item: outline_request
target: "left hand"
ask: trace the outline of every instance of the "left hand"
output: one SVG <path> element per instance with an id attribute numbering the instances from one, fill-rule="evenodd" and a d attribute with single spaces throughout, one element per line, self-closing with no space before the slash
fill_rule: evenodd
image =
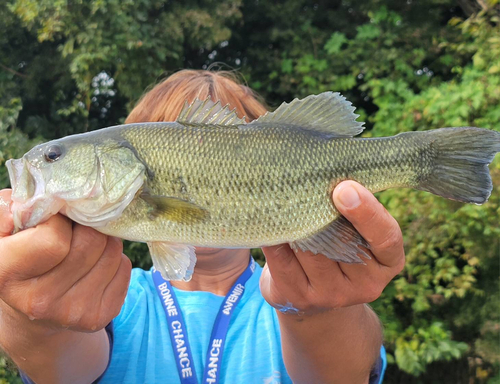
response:
<path id="1" fill-rule="evenodd" d="M 388 283 L 403 269 L 405 262 L 402 233 L 397 222 L 369 191 L 354 181 L 345 181 L 338 185 L 333 192 L 333 201 L 339 212 L 349 220 L 370 245 L 372 260 L 363 259 L 367 265 L 338 263 L 321 255 L 315 255 L 310 252 L 293 251 L 288 244 L 262 248 L 267 260 L 261 277 L 260 284 L 263 297 L 274 307 L 283 313 L 312 315 L 330 310 L 371 302 L 378 298 Z"/>

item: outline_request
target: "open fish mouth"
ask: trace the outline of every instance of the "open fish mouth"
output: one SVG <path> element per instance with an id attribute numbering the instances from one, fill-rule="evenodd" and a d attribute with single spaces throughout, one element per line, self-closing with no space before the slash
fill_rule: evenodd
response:
<path id="1" fill-rule="evenodd" d="M 9 160 L 6 163 L 12 189 L 12 202 L 11 209 L 13 216 L 15 231 L 33 227 L 47 219 L 58 212 L 62 208 L 63 203 L 54 197 L 46 193 L 46 183 L 40 170 L 32 166 L 23 158 L 19 159 Z"/>
<path id="2" fill-rule="evenodd" d="M 140 168 L 134 173 L 127 174 L 127 186 L 123 191 L 110 194 L 103 182 L 110 176 L 105 174 L 100 163 L 96 160 L 96 165 L 86 177 L 86 181 L 69 186 L 53 185 L 53 175 L 51 168 L 40 169 L 25 158 L 6 161 L 12 189 L 12 201 L 11 208 L 16 232 L 28 228 L 33 227 L 47 220 L 52 216 L 60 212 L 74 221 L 84 225 L 95 227 L 104 226 L 109 222 L 117 219 L 133 199 L 144 183 L 143 173 Z M 123 184 L 122 178 L 116 180 L 115 185 Z"/>

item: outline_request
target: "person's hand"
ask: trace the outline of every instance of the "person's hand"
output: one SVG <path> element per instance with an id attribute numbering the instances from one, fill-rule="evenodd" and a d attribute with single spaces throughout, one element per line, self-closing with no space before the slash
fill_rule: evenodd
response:
<path id="1" fill-rule="evenodd" d="M 52 217 L 46 222 L 12 235 L 13 226 L 12 215 L 9 209 L 11 190 L 1 190 L 0 195 L 0 316 L 18 316 L 21 322 L 26 318 L 34 320 L 30 323 L 55 330 L 70 329 L 78 331 L 93 332 L 104 328 L 119 312 L 124 301 L 130 278 L 131 262 L 122 252 L 122 243 L 120 239 L 106 236 L 91 228 L 72 223 L 69 219 L 59 214 Z"/>
<path id="2" fill-rule="evenodd" d="M 288 244 L 263 248 L 267 262 L 260 279 L 261 291 L 265 299 L 274 307 L 284 313 L 295 313 L 312 314 L 374 301 L 378 298 L 388 283 L 403 269 L 405 261 L 402 232 L 396 221 L 367 189 L 352 181 L 347 181 L 338 185 L 333 192 L 333 200 L 336 207 L 354 226 L 369 244 L 373 255 L 371 260 L 363 259 L 366 265 L 338 263 L 321 255 L 315 255 L 310 252 L 293 251 Z"/>

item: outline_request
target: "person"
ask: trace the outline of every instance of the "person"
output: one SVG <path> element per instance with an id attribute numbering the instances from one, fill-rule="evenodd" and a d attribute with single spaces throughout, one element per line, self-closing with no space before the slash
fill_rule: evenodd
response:
<path id="1" fill-rule="evenodd" d="M 40 225 L 14 234 L 10 204 L 10 190 L 1 190 L 0 198 L 0 344 L 22 371 L 25 382 L 56 383 L 171 383 L 205 377 L 203 382 L 215 383 L 214 375 L 223 383 L 379 383 L 385 363 L 380 320 L 367 304 L 378 298 L 384 288 L 404 267 L 403 237 L 397 223 L 369 191 L 353 181 L 345 181 L 335 188 L 332 198 L 337 208 L 355 227 L 368 242 L 373 256 L 365 265 L 339 264 L 323 256 L 292 250 L 288 244 L 262 248 L 267 261 L 264 268 L 250 264 L 254 271 L 249 270 L 249 249 L 196 248 L 197 264 L 191 281 L 172 281 L 170 286 L 155 283 L 153 272 L 131 268 L 131 262 L 122 252 L 122 241 L 80 225 L 59 214 Z M 265 113 L 266 109 L 253 92 L 226 73 L 184 70 L 169 77 L 146 94 L 127 118 L 126 123 L 175 120 L 185 100 L 210 96 L 233 108 L 249 121 Z M 222 341 L 211 336 L 213 325 L 218 323 L 219 307 L 226 302 L 236 303 Z M 248 278 L 238 302 L 224 299 L 244 274 Z M 177 323 L 168 318 L 174 296 L 182 319 Z"/>

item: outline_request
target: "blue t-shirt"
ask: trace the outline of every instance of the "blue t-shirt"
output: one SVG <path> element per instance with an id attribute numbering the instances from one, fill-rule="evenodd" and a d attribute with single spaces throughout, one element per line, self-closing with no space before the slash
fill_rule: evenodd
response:
<path id="1" fill-rule="evenodd" d="M 180 383 L 167 323 L 166 316 L 153 282 L 151 271 L 134 269 L 128 294 L 121 312 L 113 322 L 113 343 L 110 364 L 98 383 Z M 259 281 L 262 270 L 258 265 L 255 272 L 246 283 L 244 293 L 232 315 L 226 339 L 220 374 L 220 383 L 293 383 L 286 371 L 282 358 L 279 322 L 275 311 L 262 297 L 259 287 Z M 185 291 L 174 288 L 183 316 L 198 378 L 200 381 L 203 373 L 207 349 L 214 322 L 224 297 L 209 292 L 197 291 Z M 379 383 L 385 367 L 385 359 L 380 359 L 369 383 Z M 381 355 L 385 357 L 385 350 Z"/>
<path id="2" fill-rule="evenodd" d="M 151 272 L 134 268 L 128 293 L 121 312 L 106 329 L 110 340 L 110 361 L 107 369 L 98 381 L 99 384 L 116 383 L 134 384 L 159 383 L 175 384 L 180 382 L 165 313 L 155 288 Z M 255 272 L 246 284 L 244 293 L 231 318 L 226 340 L 221 367 L 220 383 L 244 384 L 275 384 L 292 382 L 285 369 L 281 350 L 280 329 L 276 312 L 263 298 L 260 292 L 259 283 L 262 270 L 257 264 Z M 206 354 L 213 325 L 219 309 L 224 297 L 201 291 L 184 291 L 174 288 L 182 312 L 193 357 L 198 380 L 202 379 Z M 382 346 L 380 357 L 370 376 L 370 384 L 381 384 L 386 365 L 385 351 Z M 21 373 L 24 383 L 33 383 L 30 379 Z"/>

